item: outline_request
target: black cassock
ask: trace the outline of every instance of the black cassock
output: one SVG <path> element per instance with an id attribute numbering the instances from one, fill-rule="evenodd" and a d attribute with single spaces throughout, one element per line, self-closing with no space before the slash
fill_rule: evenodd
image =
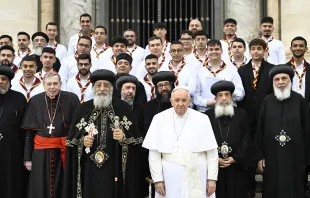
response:
<path id="1" fill-rule="evenodd" d="M 247 194 L 247 175 L 246 170 L 250 163 L 246 157 L 248 154 L 248 149 L 251 143 L 251 141 L 247 119 L 246 113 L 240 108 L 234 107 L 234 117 L 224 116 L 219 118 L 215 118 L 215 113 L 214 108 L 210 109 L 205 112 L 208 116 L 210 120 L 218 146 L 220 147 L 224 140 L 228 146 L 232 148 L 232 150 L 228 157 L 231 157 L 237 162 L 232 164 L 226 168 L 219 168 L 218 178 L 216 192 L 216 198 L 246 198 Z M 220 152 L 218 157 L 223 158 L 222 154 Z M 227 131 L 229 126 L 229 132 Z"/>
<path id="2" fill-rule="evenodd" d="M 53 99 L 46 96 L 45 92 L 32 97 L 29 103 L 22 126 L 27 132 L 25 143 L 24 160 L 27 161 L 32 161 L 32 169 L 30 174 L 28 196 L 30 198 L 46 198 L 44 197 L 58 198 L 62 197 L 63 185 L 63 166 L 62 153 L 63 149 L 52 147 L 47 148 L 44 144 L 53 138 L 62 138 L 64 147 L 65 149 L 65 139 L 68 134 L 71 123 L 80 103 L 78 98 L 75 94 L 63 91 Z M 56 114 L 53 123 L 55 129 L 53 129 L 51 134 L 49 134 L 49 129 L 47 128 L 50 124 L 48 109 L 51 116 L 51 118 L 56 110 Z M 57 99 L 59 98 L 59 102 L 56 109 Z"/>
<path id="3" fill-rule="evenodd" d="M 265 98 L 261 110 L 257 126 L 255 138 L 256 153 L 257 161 L 265 159 L 265 166 L 263 174 L 263 197 L 268 198 L 304 198 L 304 192 L 303 175 L 306 165 L 309 165 L 309 151 L 310 140 L 308 124 L 309 122 L 305 100 L 301 95 L 293 91 L 292 90 L 290 98 L 281 101 L 277 100 L 274 94 L 271 94 Z M 291 140 L 281 147 L 279 140 L 278 142 L 275 136 L 279 135 L 281 130 L 284 130 Z"/>
<path id="4" fill-rule="evenodd" d="M 20 198 L 25 197 L 25 192 L 24 190 L 26 185 L 25 178 L 26 169 L 24 168 L 23 157 L 23 148 L 25 135 L 24 131 L 20 129 L 26 105 L 26 100 L 23 94 L 12 90 L 9 90 L 5 95 L 0 94 L 0 179 L 0 198 Z"/>
<path id="5" fill-rule="evenodd" d="M 140 194 L 139 189 L 139 184 L 137 181 L 139 175 L 135 166 L 139 161 L 140 148 L 143 140 L 135 123 L 132 114 L 130 106 L 125 102 L 118 99 L 114 98 L 110 106 L 100 110 L 94 108 L 93 100 L 87 101 L 81 105 L 76 115 L 66 143 L 67 147 L 65 183 L 65 198 L 72 198 L 80 197 L 87 198 L 114 198 L 115 185 L 118 193 L 118 198 L 136 198 Z M 94 140 L 93 145 L 90 149 L 90 153 L 86 154 L 83 139 L 87 134 L 85 128 L 92 122 L 98 131 L 98 135 L 94 135 Z M 113 138 L 112 130 L 115 116 L 118 116 L 120 120 L 120 126 L 123 130 L 126 136 L 126 140 L 121 144 Z M 118 145 L 118 167 L 116 168 L 116 145 Z M 116 171 L 118 172 L 118 181 L 116 186 L 114 181 Z M 100 154 L 105 154 L 104 158 L 98 158 Z M 98 150 L 102 152 L 94 155 Z"/>

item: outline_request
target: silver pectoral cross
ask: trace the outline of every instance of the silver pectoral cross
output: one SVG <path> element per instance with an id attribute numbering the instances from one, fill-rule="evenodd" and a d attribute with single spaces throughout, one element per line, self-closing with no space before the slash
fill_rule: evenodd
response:
<path id="1" fill-rule="evenodd" d="M 292 139 L 286 134 L 287 133 L 283 130 L 282 129 L 279 135 L 276 135 L 275 139 L 279 142 L 280 146 L 282 146 L 282 147 L 286 145 L 286 143 L 287 143 Z"/>
<path id="2" fill-rule="evenodd" d="M 174 150 L 174 152 L 178 152 L 178 150 L 180 146 L 179 142 L 177 141 L 173 144 Z"/>
<path id="3" fill-rule="evenodd" d="M 52 123 L 46 128 L 49 129 L 49 134 L 53 133 L 52 132 L 52 130 L 56 129 L 55 128 Z"/>

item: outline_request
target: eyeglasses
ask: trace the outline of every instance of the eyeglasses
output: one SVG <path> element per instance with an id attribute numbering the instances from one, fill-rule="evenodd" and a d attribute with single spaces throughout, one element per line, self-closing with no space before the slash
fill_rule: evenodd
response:
<path id="1" fill-rule="evenodd" d="M 48 87 L 54 86 L 54 87 L 58 86 L 60 82 L 56 82 L 52 83 L 43 83 Z"/>
<path id="2" fill-rule="evenodd" d="M 157 87 L 160 89 L 164 88 L 162 87 L 169 88 L 171 87 L 171 83 L 169 82 L 165 82 L 167 83 L 159 83 L 158 82 Z"/>
<path id="3" fill-rule="evenodd" d="M 182 38 L 179 40 L 184 41 L 192 41 L 192 38 Z"/>
<path id="4" fill-rule="evenodd" d="M 78 46 L 82 48 L 90 48 L 90 46 L 85 44 L 79 43 Z"/>
<path id="5" fill-rule="evenodd" d="M 84 67 L 83 66 L 87 67 L 91 64 L 89 63 L 78 63 L 79 68 L 80 67 Z"/>
<path id="6" fill-rule="evenodd" d="M 128 38 L 135 38 L 137 36 L 133 35 L 126 35 L 123 37 Z"/>

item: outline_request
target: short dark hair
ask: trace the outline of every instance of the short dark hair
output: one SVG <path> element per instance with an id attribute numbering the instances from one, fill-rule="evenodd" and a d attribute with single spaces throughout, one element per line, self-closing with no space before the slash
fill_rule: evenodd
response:
<path id="1" fill-rule="evenodd" d="M 84 60 L 88 59 L 90 64 L 91 62 L 91 56 L 88 54 L 80 54 L 77 59 L 77 62 L 81 61 L 79 60 Z"/>
<path id="2" fill-rule="evenodd" d="M 154 24 L 153 29 L 154 30 L 160 28 L 168 29 L 167 28 L 167 27 L 165 23 L 163 22 L 158 22 Z"/>
<path id="3" fill-rule="evenodd" d="M 91 22 L 92 18 L 91 18 L 90 14 L 86 13 L 82 13 L 84 14 L 80 15 L 80 20 L 81 22 L 81 18 L 84 17 L 89 17 Z"/>
<path id="4" fill-rule="evenodd" d="M 125 45 L 127 48 L 128 44 L 128 40 L 122 36 L 117 36 L 113 38 L 111 44 L 112 48 L 116 43 L 121 43 Z"/>
<path id="5" fill-rule="evenodd" d="M 94 30 L 94 32 L 97 28 L 101 28 L 104 29 L 106 36 L 108 33 L 107 28 L 101 25 L 97 25 Z"/>
<path id="6" fill-rule="evenodd" d="M 193 37 L 193 33 L 192 32 L 188 30 L 185 30 L 181 32 L 181 37 L 183 34 L 187 34 L 191 36 L 192 37 Z"/>
<path id="7" fill-rule="evenodd" d="M 56 52 L 53 48 L 49 47 L 44 47 L 46 48 L 43 48 L 41 56 L 45 53 L 50 53 L 54 55 L 55 56 L 56 56 Z"/>
<path id="8" fill-rule="evenodd" d="M 175 45 L 182 45 L 183 47 L 183 43 L 178 40 L 176 40 L 172 42 L 170 46 Z"/>
<path id="9" fill-rule="evenodd" d="M 205 36 L 208 40 L 208 35 L 205 31 L 201 30 L 200 30 L 196 31 L 196 33 L 194 34 L 194 38 L 196 38 L 198 36 Z"/>
<path id="10" fill-rule="evenodd" d="M 254 39 L 250 41 L 249 46 L 250 50 L 252 46 L 262 46 L 265 51 L 267 47 L 267 46 L 266 42 L 262 39 L 258 38 L 254 38 Z"/>
<path id="11" fill-rule="evenodd" d="M 228 23 L 233 23 L 231 24 L 237 25 L 237 21 L 235 19 L 231 18 L 227 18 L 226 20 L 225 18 L 224 25 L 226 25 Z"/>
<path id="12" fill-rule="evenodd" d="M 238 42 L 243 44 L 244 48 L 246 48 L 246 46 L 245 41 L 241 38 L 236 38 L 231 42 L 231 46 L 232 46 L 234 42 Z"/>
<path id="13" fill-rule="evenodd" d="M 58 31 L 58 25 L 54 22 L 50 22 L 46 24 L 46 31 L 49 25 L 54 26 L 56 26 L 57 27 L 57 31 Z"/>
<path id="14" fill-rule="evenodd" d="M 34 55 L 26 55 L 22 60 L 20 64 L 21 66 L 23 62 L 26 61 L 34 61 L 37 67 L 37 64 L 38 66 L 37 60 Z"/>
<path id="15" fill-rule="evenodd" d="M 208 48 L 209 46 L 213 46 L 217 45 L 220 46 L 221 50 L 222 48 L 222 46 L 220 40 L 214 39 L 210 39 L 207 43 Z"/>
<path id="16" fill-rule="evenodd" d="M 15 51 L 13 47 L 9 45 L 3 45 L 0 49 L 0 54 L 1 52 L 1 51 L 6 50 L 10 50 L 14 56 Z M 6 38 L 6 37 L 5 36 L 5 38 Z"/>
<path id="17" fill-rule="evenodd" d="M 146 56 L 145 59 L 145 60 L 152 59 L 157 59 L 158 61 L 158 57 L 157 56 L 153 54 L 150 54 Z"/>
<path id="18" fill-rule="evenodd" d="M 83 36 L 79 37 L 77 44 L 78 43 L 80 43 L 78 42 L 82 39 L 85 39 L 90 41 L 90 46 L 92 46 L 92 39 L 90 37 L 86 36 Z"/>
<path id="19" fill-rule="evenodd" d="M 148 41 L 148 45 L 150 42 L 151 41 L 156 40 L 160 40 L 161 44 L 163 44 L 163 43 L 160 37 L 156 36 L 153 36 L 149 38 Z"/>
<path id="20" fill-rule="evenodd" d="M 299 40 L 304 41 L 305 45 L 305 47 L 307 47 L 307 43 L 306 39 L 300 36 L 298 36 L 294 38 L 291 42 L 291 47 L 293 42 L 294 41 Z"/>
<path id="21" fill-rule="evenodd" d="M 7 38 L 9 39 L 12 44 L 13 40 L 11 36 L 9 35 L 2 35 L 1 34 L 0 39 Z"/>
<path id="22" fill-rule="evenodd" d="M 273 18 L 269 16 L 265 16 L 267 17 L 263 17 L 262 21 L 261 19 L 261 24 L 265 23 L 269 23 L 273 24 L 274 22 Z"/>
<path id="23" fill-rule="evenodd" d="M 22 32 L 18 32 L 17 37 L 21 35 L 25 35 L 29 41 L 30 39 L 30 35 L 28 33 L 21 31 Z"/>

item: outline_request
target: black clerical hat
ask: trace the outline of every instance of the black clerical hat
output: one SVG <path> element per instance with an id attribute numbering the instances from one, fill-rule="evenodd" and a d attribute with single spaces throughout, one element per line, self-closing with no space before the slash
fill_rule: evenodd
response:
<path id="1" fill-rule="evenodd" d="M 175 83 L 176 79 L 176 77 L 172 72 L 168 71 L 161 71 L 156 73 L 155 73 L 152 78 L 152 81 L 154 85 L 157 85 L 158 82 L 163 81 L 168 81 L 174 83 Z"/>
<path id="2" fill-rule="evenodd" d="M 7 77 L 11 80 L 14 78 L 15 73 L 11 68 L 6 65 L 0 65 L 0 75 L 3 75 Z"/>
<path id="3" fill-rule="evenodd" d="M 112 71 L 104 69 L 99 69 L 101 70 L 97 70 L 92 73 L 91 72 L 90 79 L 91 83 L 94 85 L 95 82 L 99 80 L 105 80 L 111 82 L 113 84 L 116 80 L 116 76 Z"/>
<path id="4" fill-rule="evenodd" d="M 273 67 L 270 71 L 269 73 L 269 77 L 270 77 L 272 81 L 274 77 L 274 76 L 278 74 L 283 73 L 288 74 L 291 80 L 293 79 L 294 75 L 294 71 L 292 67 L 287 65 L 281 64 L 283 65 L 278 65 Z"/>
<path id="5" fill-rule="evenodd" d="M 229 81 L 222 80 L 220 81 L 219 81 L 215 83 L 211 86 L 211 93 L 216 96 L 217 93 L 223 91 L 229 91 L 232 95 L 235 89 L 235 87 L 233 83 Z"/>
<path id="6" fill-rule="evenodd" d="M 125 53 L 122 53 L 120 54 L 116 57 L 116 63 L 120 60 L 124 59 L 128 61 L 131 66 L 133 60 L 131 56 L 129 54 Z"/>
<path id="7" fill-rule="evenodd" d="M 136 86 L 137 87 L 139 83 L 138 79 L 134 76 L 130 75 L 123 75 L 117 79 L 116 84 L 117 89 L 120 90 L 122 89 L 123 84 L 130 82 L 130 83 L 134 83 Z"/>
<path id="8" fill-rule="evenodd" d="M 36 38 L 34 37 L 41 36 L 45 38 L 46 42 L 49 42 L 49 38 L 48 37 L 45 33 L 41 32 L 37 32 L 33 34 L 31 38 L 33 42 L 33 40 Z"/>

